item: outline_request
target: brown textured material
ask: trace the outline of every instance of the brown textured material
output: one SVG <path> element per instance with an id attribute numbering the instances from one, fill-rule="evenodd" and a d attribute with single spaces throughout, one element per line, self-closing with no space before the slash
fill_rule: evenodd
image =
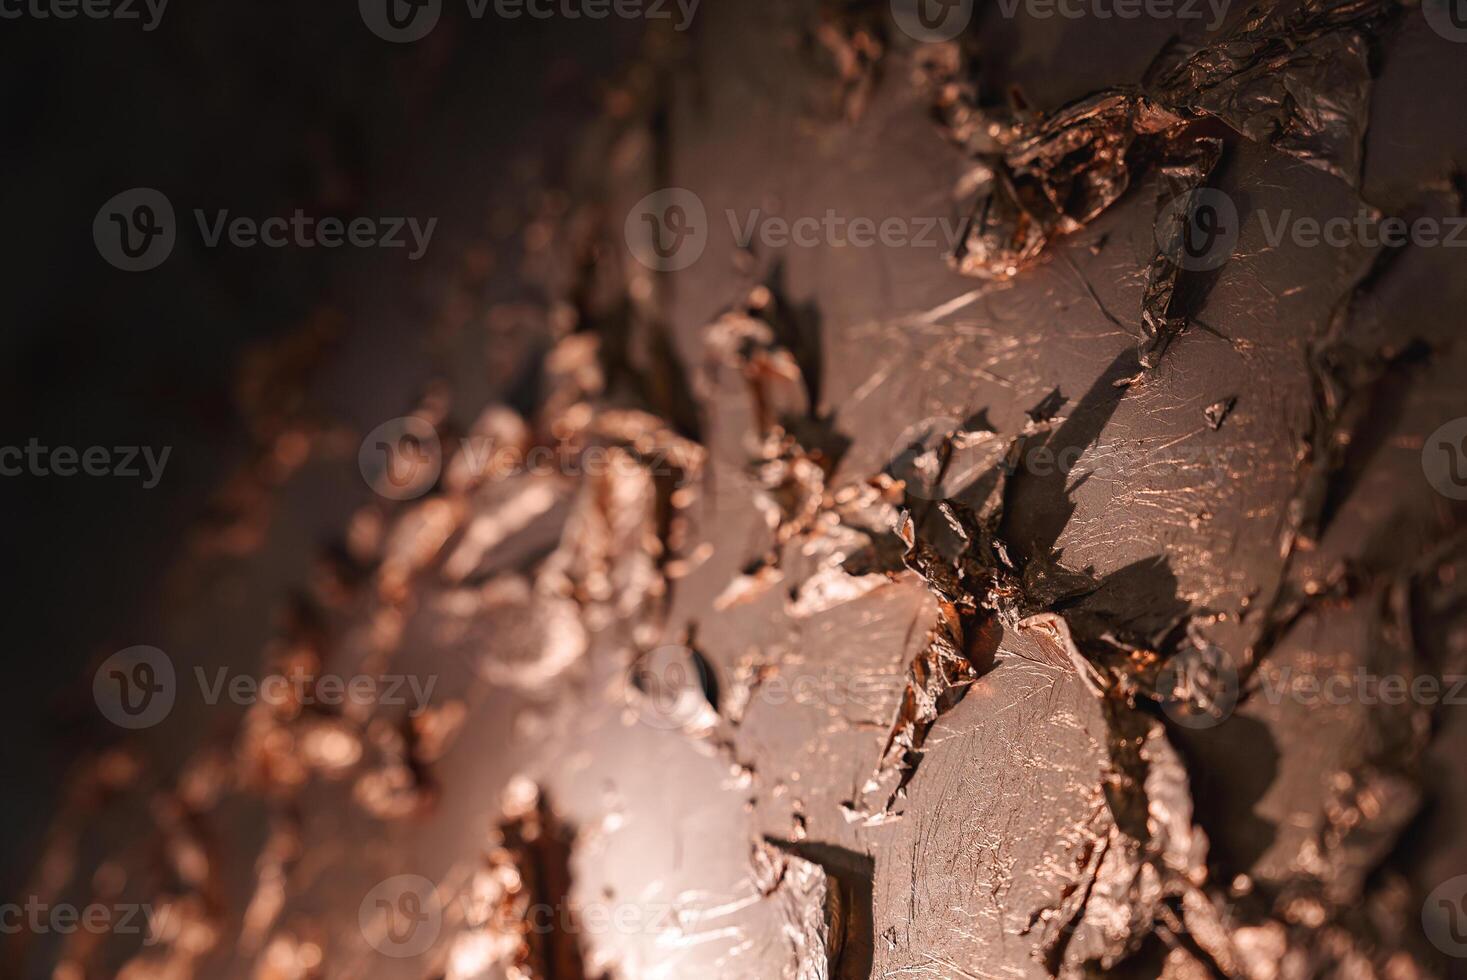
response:
<path id="1" fill-rule="evenodd" d="M 323 356 L 316 325 L 249 367 L 244 395 L 290 465 L 249 466 L 181 564 L 173 610 L 180 707 L 165 721 L 77 764 L 30 885 L 48 901 L 148 903 L 159 929 L 153 936 L 5 937 L 5 955 L 56 977 L 199 978 L 1005 978 L 1117 976 L 1396 980 L 1449 975 L 1453 963 L 1421 926 L 1426 894 L 1461 871 L 1461 724 L 1446 701 L 1306 703 L 1286 692 L 1299 676 L 1451 677 L 1467 668 L 1467 512 L 1422 477 L 1424 438 L 1463 410 L 1462 260 L 1449 250 L 1268 245 L 1255 214 L 1355 215 L 1371 178 L 1370 136 L 1398 115 L 1392 72 L 1424 48 L 1440 73 L 1454 63 L 1415 12 L 1382 0 L 1241 10 L 1218 34 L 1155 48 L 1128 35 L 1097 56 L 1106 84 L 1059 77 L 1085 23 L 977 20 L 958 41 L 922 45 L 899 33 L 882 4 L 748 3 L 704 7 L 696 44 L 658 34 L 604 93 L 608 108 L 503 263 L 538 299 L 494 306 L 471 284 L 443 301 L 467 348 L 522 344 L 464 384 L 453 361 L 386 415 L 411 414 L 441 436 L 441 475 L 415 499 L 300 491 L 276 392 L 310 388 L 297 363 Z M 272 641 L 238 673 L 299 681 L 284 700 L 202 707 L 184 698 L 203 659 L 182 640 L 219 630 L 244 567 L 277 611 Z M 724 235 L 724 215 L 968 214 L 954 249 L 744 246 Z M 707 208 L 706 252 L 693 267 L 664 274 L 637 263 L 622 218 L 650 190 L 684 186 Z M 1241 203 L 1237 247 L 1205 273 L 1167 254 L 1158 220 L 1209 187 Z M 385 955 L 361 908 L 373 889 L 404 876 L 426 883 L 409 907 L 435 930 L 410 956 Z M 300 515 L 327 510 L 328 543 L 294 590 L 267 563 Z M 400 676 L 404 696 L 323 705 L 322 678 Z M 1412 196 L 1412 214 L 1462 214 L 1455 178 L 1443 173 Z M 980 98 L 995 81 L 1012 92 L 1048 84 L 1055 108 Z M 332 442 L 322 425 L 305 456 L 333 473 L 354 465 Z"/>

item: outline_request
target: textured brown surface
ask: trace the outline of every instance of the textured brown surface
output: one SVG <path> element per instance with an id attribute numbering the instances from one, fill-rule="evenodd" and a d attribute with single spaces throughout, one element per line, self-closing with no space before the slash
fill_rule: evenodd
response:
<path id="1" fill-rule="evenodd" d="M 181 681 L 168 719 L 76 765 L 27 888 L 47 902 L 148 902 L 165 929 L 144 947 L 128 935 L 5 936 L 19 975 L 162 977 L 1028 977 L 1097 975 L 1273 978 L 1445 976 L 1458 964 L 1422 930 L 1429 892 L 1465 871 L 1460 708 L 1444 703 L 1311 703 L 1271 694 L 1295 677 L 1460 675 L 1467 664 L 1465 512 L 1422 475 L 1425 437 L 1464 411 L 1459 313 L 1467 299 L 1460 251 L 1271 246 L 1256 214 L 1354 215 L 1362 200 L 1396 214 L 1460 215 L 1461 117 L 1420 105 L 1459 82 L 1463 52 L 1393 4 L 1329 5 L 1315 18 L 1226 27 L 1228 67 L 1156 69 L 1166 36 L 1069 22 L 981 15 L 958 43 L 920 46 L 895 29 L 884 4 L 708 3 L 690 35 L 655 32 L 601 94 L 606 111 L 580 129 L 565 174 L 528 193 L 506 241 L 464 247 L 430 293 L 424 324 L 446 351 L 427 385 L 370 356 L 373 338 L 315 322 L 250 364 L 242 385 L 259 451 L 219 493 L 220 515 L 178 558 L 159 635 Z M 739 247 L 724 214 L 928 218 L 961 227 L 984 191 L 1013 181 L 1061 207 L 996 276 L 936 247 Z M 198 699 L 193 670 L 403 678 L 409 706 L 381 696 L 331 710 L 299 701 L 212 706 Z M 443 475 L 410 500 L 352 490 L 358 440 L 381 421 L 411 413 L 438 433 Z M 1169 264 L 1156 238 L 1158 211 L 1202 184 L 1227 192 L 1244 218 L 1230 259 L 1203 277 Z M 632 257 L 623 219 L 647 193 L 686 187 L 707 211 L 706 250 L 690 268 L 659 274 Z M 1084 133 L 1081 176 L 1101 171 L 1099 200 L 1055 192 L 1076 159 L 1025 150 L 1057 130 Z M 369 362 L 413 395 L 334 419 L 330 408 Z M 1023 90 L 1031 134 L 979 145 L 1010 86 Z M 489 303 L 481 251 L 531 298 Z M 543 452 L 544 467 L 485 467 L 485 448 Z M 413 956 L 384 955 L 382 936 L 427 937 Z M 425 919 L 430 934 L 394 932 L 393 910 Z M 427 883 L 404 905 L 401 876 Z"/>

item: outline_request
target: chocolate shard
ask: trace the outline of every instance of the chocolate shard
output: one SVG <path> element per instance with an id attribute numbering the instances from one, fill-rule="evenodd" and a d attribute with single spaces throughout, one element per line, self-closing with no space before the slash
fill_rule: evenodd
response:
<path id="1" fill-rule="evenodd" d="M 949 84 L 936 87 L 950 135 L 967 143 L 962 132 L 977 130 L 989 134 L 993 146 L 979 153 L 992 175 L 979 195 L 951 261 L 961 274 L 989 280 L 1008 280 L 1034 262 L 1054 238 L 1080 230 L 1113 205 L 1149 169 L 1160 169 L 1157 235 L 1161 250 L 1147 268 L 1141 315 L 1141 363 L 1150 370 L 1191 316 L 1178 287 L 1184 268 L 1197 269 L 1183 258 L 1197 228 L 1215 238 L 1218 227 L 1202 228 L 1202 216 L 1217 224 L 1217 212 L 1182 202 L 1209 180 L 1222 154 L 1221 140 L 1199 124 L 1214 118 L 1242 136 L 1297 157 L 1353 185 L 1358 183 L 1371 84 L 1367 38 L 1398 10 L 1397 0 L 1304 0 L 1298 3 L 1254 5 L 1223 36 L 1186 52 L 1175 47 L 1162 54 L 1142 85 L 1105 89 L 1045 114 L 1005 112 L 966 104 Z M 1228 258 L 1219 254 L 1204 265 L 1209 270 Z M 960 77 L 961 59 L 946 75 Z"/>
<path id="2" fill-rule="evenodd" d="M 969 687 L 993 666 L 1003 623 L 1016 623 L 1027 605 L 1035 601 L 1008 563 L 1006 549 L 997 537 L 1012 463 L 1027 441 L 1049 425 L 1057 405 L 1040 407 L 1003 451 L 988 455 L 994 466 L 955 491 L 957 497 L 915 504 L 917 511 L 904 513 L 897 531 L 906 548 L 902 562 L 925 581 L 936 603 L 936 621 L 929 627 L 924 650 L 911 662 L 897 712 L 875 769 L 843 808 L 847 821 L 876 825 L 900 817 L 900 801 L 921 760 L 924 742 L 938 718 L 962 700 Z M 943 487 L 958 448 L 977 443 L 995 444 L 991 434 L 959 430 L 944 434 L 932 452 L 933 472 L 908 492 Z"/>
<path id="3" fill-rule="evenodd" d="M 1363 141 L 1368 119 L 1371 78 L 1366 40 L 1400 9 L 1396 0 L 1305 0 L 1295 3 L 1258 3 L 1244 11 L 1224 38 L 1199 48 L 1170 69 L 1156 72 L 1147 90 L 1164 104 L 1192 114 L 1216 117 L 1247 138 L 1270 145 L 1354 185 L 1359 181 Z"/>
<path id="4" fill-rule="evenodd" d="M 1215 431 L 1219 430 L 1236 405 L 1237 397 L 1230 397 L 1210 404 L 1204 410 L 1204 417 L 1209 427 Z"/>
<path id="5" fill-rule="evenodd" d="M 1155 368 L 1170 342 L 1188 325 L 1190 314 L 1186 308 L 1188 300 L 1178 289 L 1187 273 L 1187 256 L 1194 249 L 1206 250 L 1204 245 L 1195 241 L 1196 236 L 1221 234 L 1215 223 L 1224 220 L 1216 212 L 1193 204 L 1193 196 L 1211 177 L 1222 155 L 1222 141 L 1217 139 L 1199 139 L 1178 159 L 1160 168 L 1157 206 L 1160 217 L 1157 232 L 1160 248 L 1147 267 L 1142 304 L 1142 334 L 1137 357 L 1143 369 Z"/>
<path id="6" fill-rule="evenodd" d="M 489 975 L 541 980 L 593 980 L 604 975 L 588 970 L 582 946 L 583 928 L 573 904 L 571 860 L 577 837 L 556 815 L 541 789 L 529 780 L 519 776 L 504 790 L 502 819 L 492 834 L 481 866 L 467 879 L 460 904 L 464 920 L 459 932 L 448 942 L 446 980 L 462 980 Z"/>

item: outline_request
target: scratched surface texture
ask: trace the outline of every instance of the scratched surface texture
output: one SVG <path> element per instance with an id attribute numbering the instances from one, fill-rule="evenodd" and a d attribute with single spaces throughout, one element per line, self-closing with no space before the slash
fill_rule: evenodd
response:
<path id="1" fill-rule="evenodd" d="M 1425 437 L 1467 410 L 1464 253 L 1447 247 L 1309 247 L 1268 234 L 1277 214 L 1462 216 L 1467 51 L 1434 34 L 1417 7 L 1361 0 L 1233 10 L 1225 23 L 1172 43 L 1168 24 L 1004 17 L 991 4 L 955 42 L 917 43 L 898 30 L 886 3 L 707 2 L 688 34 L 653 32 L 599 89 L 603 110 L 577 126 L 569 164 L 534 189 L 516 232 L 495 241 L 495 277 L 523 284 L 522 299 L 490 302 L 472 250 L 434 286 L 425 319 L 447 351 L 426 381 L 377 365 L 403 397 L 335 417 L 368 355 L 339 345 L 307 372 L 308 331 L 255 364 L 260 404 L 310 404 L 312 422 L 268 416 L 258 456 L 219 491 L 235 510 L 181 548 L 159 648 L 214 650 L 215 662 L 175 655 L 181 674 L 233 661 L 255 671 L 432 678 L 425 711 L 372 703 L 333 711 L 291 702 L 225 710 L 180 702 L 165 724 L 82 758 L 69 776 L 28 886 L 48 901 L 148 903 L 157 935 L 5 937 L 16 975 L 63 978 L 1017 978 L 1120 976 L 1265 980 L 1445 977 L 1456 967 L 1422 928 L 1427 893 L 1466 869 L 1463 710 L 1444 703 L 1307 702 L 1276 694 L 1302 675 L 1449 676 L 1467 670 L 1467 512 L 1422 475 Z M 443 475 L 421 498 L 393 503 L 354 484 L 357 440 L 380 419 L 416 414 L 442 433 Z M 689 190 L 705 208 L 702 257 L 674 273 L 638 264 L 624 216 L 658 187 Z M 1160 213 L 1205 186 L 1237 205 L 1236 243 L 1217 267 L 1199 271 L 1166 251 Z M 772 247 L 746 223 L 824 215 L 903 220 L 928 243 Z M 486 472 L 473 455 L 490 441 L 608 465 Z M 412 955 L 383 955 L 405 909 L 430 909 L 430 934 Z M 430 883 L 412 906 L 362 900 L 403 874 Z M 504 190 L 457 186 L 470 211 Z M 235 631 L 240 649 L 198 641 Z"/>

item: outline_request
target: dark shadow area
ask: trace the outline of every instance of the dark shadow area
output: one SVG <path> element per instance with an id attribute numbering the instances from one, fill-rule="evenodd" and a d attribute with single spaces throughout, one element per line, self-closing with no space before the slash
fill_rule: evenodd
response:
<path id="1" fill-rule="evenodd" d="M 767 842 L 791 854 L 822 867 L 836 892 L 839 914 L 833 917 L 840 928 L 839 945 L 833 944 L 830 976 L 836 980 L 865 980 L 871 976 L 874 953 L 873 891 L 874 861 L 871 857 L 833 845 L 809 842 L 791 842 L 765 837 Z"/>
<path id="2" fill-rule="evenodd" d="M 1194 818 L 1208 835 L 1210 864 L 1234 875 L 1252 867 L 1274 841 L 1276 826 L 1256 815 L 1255 807 L 1278 776 L 1281 754 L 1266 724 L 1236 713 L 1220 725 L 1210 729 L 1192 729 L 1169 724 L 1167 730 L 1187 764 L 1194 804 Z M 1247 765 L 1238 765 L 1239 758 L 1248 760 Z"/>

